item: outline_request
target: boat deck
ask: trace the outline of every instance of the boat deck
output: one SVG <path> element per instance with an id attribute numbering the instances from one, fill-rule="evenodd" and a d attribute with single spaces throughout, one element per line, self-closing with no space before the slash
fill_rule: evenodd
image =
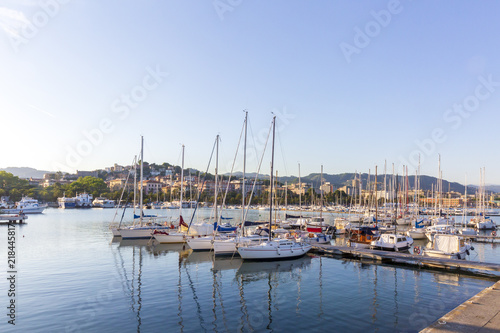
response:
<path id="1" fill-rule="evenodd" d="M 496 332 L 500 331 L 500 280 L 494 285 L 485 289 L 448 313 L 439 319 L 434 323 L 420 332 L 422 333 L 429 333 L 438 332 L 442 333 L 449 332 Z"/>
<path id="2" fill-rule="evenodd" d="M 388 263 L 413 266 L 429 268 L 435 268 L 451 270 L 460 270 L 467 271 L 474 274 L 476 272 L 482 275 L 486 271 L 500 272 L 500 264 L 455 259 L 439 258 L 417 255 L 406 253 L 384 251 L 349 247 L 345 246 L 321 245 L 315 245 L 311 251 L 321 254 L 327 254 L 340 255 L 346 257 L 361 259 L 368 259 L 380 261 L 384 263 Z"/>

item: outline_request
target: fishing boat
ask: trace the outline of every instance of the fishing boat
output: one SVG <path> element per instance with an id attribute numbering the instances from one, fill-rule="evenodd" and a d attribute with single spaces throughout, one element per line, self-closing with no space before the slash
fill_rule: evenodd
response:
<path id="1" fill-rule="evenodd" d="M 269 233 L 268 241 L 258 244 L 237 244 L 237 250 L 243 260 L 269 260 L 297 258 L 306 254 L 312 247 L 311 245 L 303 242 L 298 242 L 287 239 L 273 239 L 271 233 Z M 275 133 L 275 125 L 276 117 L 274 115 L 272 125 L 273 130 L 271 160 L 270 185 L 270 209 L 269 222 L 270 230 L 272 230 L 273 218 L 273 195 L 274 183 L 273 179 L 274 167 L 274 155 Z"/>
<path id="2" fill-rule="evenodd" d="M 400 234 L 396 234 L 392 233 L 390 234 L 382 234 L 379 238 L 375 240 L 370 243 L 372 249 L 378 249 L 388 251 L 405 251 L 409 249 L 413 243 L 413 239 L 411 237 Z"/>
<path id="3" fill-rule="evenodd" d="M 474 250 L 470 243 L 465 241 L 463 237 L 457 235 L 443 234 L 436 234 L 434 237 L 434 241 L 431 248 L 423 248 L 423 255 L 433 257 L 453 259 L 465 259 L 466 255 L 470 255 L 470 250 Z"/>

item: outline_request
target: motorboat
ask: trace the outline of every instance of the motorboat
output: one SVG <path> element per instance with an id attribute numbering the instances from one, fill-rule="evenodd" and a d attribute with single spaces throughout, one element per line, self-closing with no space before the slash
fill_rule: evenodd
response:
<path id="1" fill-rule="evenodd" d="M 40 205 L 38 200 L 34 199 L 30 197 L 23 197 L 20 201 L 15 203 L 15 206 L 11 208 L 1 208 L 2 212 L 8 214 L 35 214 L 42 213 L 47 207 L 47 205 Z"/>
<path id="2" fill-rule="evenodd" d="M 92 202 L 92 206 L 98 208 L 114 208 L 115 206 L 115 200 L 111 200 L 103 197 L 96 197 Z"/>
<path id="3" fill-rule="evenodd" d="M 466 241 L 463 237 L 457 235 L 445 234 L 436 234 L 434 237 L 434 241 L 431 248 L 423 248 L 423 255 L 433 257 L 453 259 L 465 259 L 466 255 L 470 255 L 470 250 L 474 250 L 470 243 Z"/>
<path id="4" fill-rule="evenodd" d="M 413 239 L 411 237 L 400 234 L 388 233 L 390 234 L 382 234 L 379 238 L 375 240 L 370 243 L 370 247 L 374 249 L 378 249 L 388 251 L 404 251 L 408 250 L 413 243 Z"/>

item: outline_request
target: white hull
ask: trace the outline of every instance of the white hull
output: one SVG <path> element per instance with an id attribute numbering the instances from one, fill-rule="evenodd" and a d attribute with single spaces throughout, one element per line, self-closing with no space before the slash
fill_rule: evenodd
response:
<path id="1" fill-rule="evenodd" d="M 268 237 L 264 236 L 251 236 L 247 237 L 243 237 L 235 238 L 220 240 L 214 240 L 214 255 L 218 256 L 225 255 L 238 255 L 237 246 L 248 246 L 252 244 L 256 244 L 267 241 Z"/>
<path id="2" fill-rule="evenodd" d="M 407 231 L 407 235 L 414 239 L 425 239 L 427 238 L 424 229 L 420 230 L 409 230 Z"/>
<path id="3" fill-rule="evenodd" d="M 465 259 L 466 257 L 466 253 L 465 251 L 461 252 L 450 253 L 446 253 L 442 251 L 434 250 L 424 250 L 423 253 L 424 256 L 434 257 L 438 258 L 457 259 Z"/>
<path id="4" fill-rule="evenodd" d="M 185 241 L 185 235 L 181 233 L 171 233 L 167 234 L 155 234 L 154 237 L 158 242 L 163 244 L 178 243 L 184 243 Z"/>
<path id="5" fill-rule="evenodd" d="M 117 228 L 111 228 L 111 230 L 114 238 L 115 237 L 121 237 L 121 234 L 119 229 Z"/>
<path id="6" fill-rule="evenodd" d="M 238 252 L 243 259 L 258 260 L 267 260 L 299 257 L 304 255 L 311 249 L 311 245 L 303 243 L 296 243 L 292 241 L 271 241 L 257 245 L 241 246 L 237 248 Z"/>
<path id="7" fill-rule="evenodd" d="M 1 209 L 2 212 L 8 214 L 20 214 L 21 212 L 25 214 L 38 214 L 43 213 L 43 212 L 47 206 L 41 206 L 39 207 L 34 208 L 14 209 Z"/>
<path id="8" fill-rule="evenodd" d="M 145 227 L 134 227 L 124 228 L 118 229 L 122 237 L 122 239 L 148 239 L 152 237 L 152 234 L 154 230 L 159 230 L 170 231 L 171 229 L 167 227 L 151 226 L 147 226 Z"/>
<path id="9" fill-rule="evenodd" d="M 213 236 L 200 237 L 196 237 L 192 238 L 189 235 L 186 241 L 190 248 L 194 251 L 208 251 L 212 249 L 212 246 Z"/>

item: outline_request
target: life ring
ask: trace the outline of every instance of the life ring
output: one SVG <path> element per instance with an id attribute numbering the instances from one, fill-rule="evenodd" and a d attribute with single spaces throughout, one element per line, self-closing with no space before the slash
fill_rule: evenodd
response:
<path id="1" fill-rule="evenodd" d="M 415 246 L 417 247 L 414 247 L 414 253 L 419 254 L 420 254 L 420 250 L 421 251 L 419 246 Z"/>
<path id="2" fill-rule="evenodd" d="M 492 232 L 492 236 L 496 237 L 495 236 L 497 235 L 496 230 L 493 230 Z"/>

